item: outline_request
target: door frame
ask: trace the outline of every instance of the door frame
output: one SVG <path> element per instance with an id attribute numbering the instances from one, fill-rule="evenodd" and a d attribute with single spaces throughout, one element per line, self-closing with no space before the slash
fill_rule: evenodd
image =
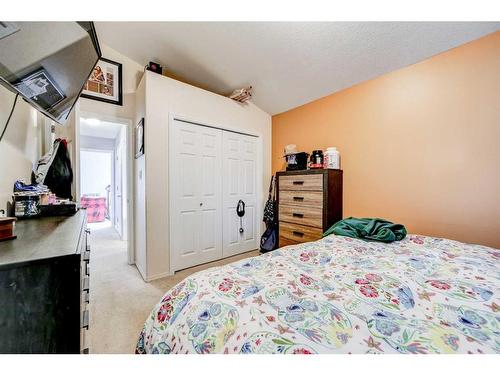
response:
<path id="1" fill-rule="evenodd" d="M 168 205 L 169 209 L 167 213 L 168 230 L 169 262 L 169 274 L 174 275 L 173 259 L 171 249 L 173 248 L 170 233 L 172 233 L 172 223 L 170 219 L 170 208 L 172 204 L 173 197 L 171 193 L 173 188 L 173 179 L 171 173 L 173 160 L 171 151 L 173 139 L 169 136 L 174 125 L 174 120 L 177 120 L 195 125 L 202 126 L 254 137 L 256 138 L 256 151 L 257 155 L 256 162 L 256 184 L 257 188 L 256 195 L 256 207 L 257 213 L 255 216 L 255 224 L 257 239 L 262 235 L 262 226 L 259 220 L 259 213 L 262 212 L 263 202 L 262 203 L 263 195 L 262 185 L 263 181 L 263 138 L 261 133 L 252 130 L 236 128 L 220 123 L 215 124 L 195 119 L 191 116 L 187 116 L 180 114 L 169 112 L 168 119 L 167 133 L 168 157 L 168 161 L 167 165 L 168 169 Z"/>
<path id="2" fill-rule="evenodd" d="M 133 152 L 132 121 L 129 119 L 116 116 L 107 115 L 86 111 L 78 111 L 75 121 L 75 145 L 78 168 L 75 174 L 75 186 L 77 190 L 77 197 L 80 197 L 80 170 L 79 166 L 80 136 L 80 118 L 95 118 L 102 121 L 106 121 L 116 123 L 126 127 L 126 131 L 124 132 L 126 149 L 126 155 L 125 170 L 127 185 L 126 189 L 127 195 L 126 209 L 127 213 L 127 260 L 129 265 L 135 264 L 135 249 L 133 245 L 134 241 L 134 230 L 133 201 L 134 198 L 133 193 Z"/>
<path id="3" fill-rule="evenodd" d="M 128 232 L 124 226 L 123 219 L 126 213 L 123 212 L 124 203 L 123 200 L 124 194 L 126 198 L 126 192 L 123 191 L 123 183 L 127 176 L 122 174 L 126 168 L 126 156 L 127 152 L 126 143 L 126 130 L 122 127 L 120 130 L 118 138 L 116 140 L 114 148 L 114 160 L 113 164 L 114 172 L 114 182 L 113 186 L 114 192 L 113 194 L 114 198 L 114 214 L 115 212 L 113 224 L 114 228 L 118 231 L 121 239 L 124 240 L 128 240 Z M 121 162 L 120 168 L 117 168 L 117 161 L 120 153 L 118 151 L 120 146 L 120 148 L 126 147 L 122 151 L 122 153 L 125 153 L 125 158 L 121 158 L 120 154 Z M 121 216 L 119 217 L 120 223 L 120 232 L 116 225 L 116 219 L 118 215 L 116 213 L 116 208 L 120 205 L 120 210 Z M 120 191 L 121 195 L 120 199 L 117 198 L 116 189 L 117 186 L 120 186 Z M 117 180 L 117 173 L 121 174 L 120 175 L 120 181 Z M 120 200 L 121 205 L 116 204 Z M 127 220 L 128 223 L 128 217 Z"/>

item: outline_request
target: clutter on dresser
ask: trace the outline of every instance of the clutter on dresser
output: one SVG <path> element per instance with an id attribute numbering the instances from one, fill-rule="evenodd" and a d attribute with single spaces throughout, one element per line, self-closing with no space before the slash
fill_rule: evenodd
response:
<path id="1" fill-rule="evenodd" d="M 311 169 L 319 169 L 323 168 L 323 151 L 321 150 L 314 150 L 311 155 L 309 167 Z"/>
<path id="2" fill-rule="evenodd" d="M 40 196 L 35 194 L 28 195 L 14 195 L 13 199 L 14 203 L 14 213 L 16 218 L 28 218 L 35 217 L 39 216 L 40 212 Z"/>
<path id="3" fill-rule="evenodd" d="M 13 189 L 13 199 L 14 213 L 16 218 L 26 218 L 39 216 L 40 212 L 40 207 L 41 201 L 47 201 L 50 194 L 50 191 L 47 186 L 40 184 L 27 184 L 23 179 L 15 181 Z"/>
<path id="4" fill-rule="evenodd" d="M 0 241 L 12 240 L 16 238 L 18 237 L 14 234 L 15 222 L 17 219 L 14 217 L 0 217 Z"/>
<path id="5" fill-rule="evenodd" d="M 325 153 L 324 154 L 324 168 L 327 169 L 340 169 L 340 154 L 336 147 L 328 147 Z"/>
<path id="6" fill-rule="evenodd" d="M 76 203 L 66 199 L 57 197 L 44 184 L 28 184 L 23 180 L 17 180 L 14 185 L 13 199 L 14 213 L 15 217 L 20 219 L 37 217 L 42 216 L 67 216 L 75 214 L 78 209 Z"/>
<path id="7" fill-rule="evenodd" d="M 163 72 L 162 66 L 158 63 L 152 62 L 150 61 L 148 65 L 146 66 L 146 70 L 147 70 L 160 74 L 164 73 Z"/>
<path id="8" fill-rule="evenodd" d="M 234 90 L 229 96 L 229 98 L 242 103 L 248 101 L 252 96 L 251 89 L 252 91 L 252 85 L 248 87 Z"/>
<path id="9" fill-rule="evenodd" d="M 55 203 L 51 204 L 44 205 L 40 205 L 40 216 L 44 217 L 49 216 L 72 216 L 78 211 L 78 207 L 76 202 L 68 201 L 70 200 L 64 199 L 60 200 L 56 199 Z"/>
<path id="10" fill-rule="evenodd" d="M 284 152 L 284 156 L 287 164 L 286 171 L 301 170 L 307 170 L 307 162 L 309 154 L 305 152 L 298 152 L 297 146 L 294 144 L 290 144 L 285 146 Z"/>

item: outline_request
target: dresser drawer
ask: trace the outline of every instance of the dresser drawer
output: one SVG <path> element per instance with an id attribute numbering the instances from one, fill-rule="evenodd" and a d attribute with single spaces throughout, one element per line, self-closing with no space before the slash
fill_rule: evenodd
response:
<path id="1" fill-rule="evenodd" d="M 289 205 L 305 207 L 323 207 L 323 192 L 309 191 L 279 191 L 279 205 Z"/>
<path id="2" fill-rule="evenodd" d="M 323 191 L 323 174 L 312 174 L 308 175 L 304 174 L 305 175 L 297 175 L 279 176 L 279 190 L 289 190 L 312 191 Z"/>
<path id="3" fill-rule="evenodd" d="M 300 242 L 295 241 L 282 236 L 280 236 L 279 239 L 279 247 L 283 247 L 286 246 L 299 244 Z"/>
<path id="4" fill-rule="evenodd" d="M 87 310 L 83 310 L 81 314 L 81 329 L 89 330 L 90 318 L 90 314 L 89 310 L 85 309 Z"/>
<path id="5" fill-rule="evenodd" d="M 83 354 L 89 354 L 89 343 L 88 330 L 83 328 L 81 328 L 80 331 L 80 346 L 81 350 L 80 353 Z"/>
<path id="6" fill-rule="evenodd" d="M 301 243 L 304 242 L 315 241 L 321 238 L 323 233 L 322 229 L 318 228 L 289 223 L 279 221 L 279 236 L 294 241 Z M 281 241 L 280 244 L 281 247 Z"/>
<path id="7" fill-rule="evenodd" d="M 323 228 L 323 208 L 319 206 L 317 207 L 305 205 L 301 206 L 295 206 L 283 204 L 279 204 L 279 220 L 282 221 L 298 224 L 316 227 L 319 228 Z"/>

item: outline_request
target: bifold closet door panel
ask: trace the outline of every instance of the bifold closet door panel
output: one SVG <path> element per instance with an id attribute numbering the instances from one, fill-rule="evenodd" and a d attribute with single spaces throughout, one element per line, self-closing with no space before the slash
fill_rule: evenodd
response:
<path id="1" fill-rule="evenodd" d="M 255 137 L 224 131 L 223 132 L 223 244 L 223 257 L 231 256 L 258 248 L 257 233 L 256 188 L 256 179 L 257 141 Z M 245 213 L 241 220 L 236 211 L 238 203 L 241 199 L 245 204 Z M 240 228 L 244 229 L 242 234 Z"/>
<path id="2" fill-rule="evenodd" d="M 171 230 L 171 250 L 172 270 L 178 270 L 222 258 L 222 191 L 222 130 L 210 128 L 175 120 L 171 136 L 170 165 L 171 169 L 171 205 L 170 210 Z"/>

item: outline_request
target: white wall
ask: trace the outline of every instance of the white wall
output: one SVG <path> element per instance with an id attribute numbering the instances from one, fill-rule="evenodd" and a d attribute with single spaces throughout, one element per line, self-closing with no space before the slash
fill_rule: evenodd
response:
<path id="1" fill-rule="evenodd" d="M 146 236 L 147 250 L 146 277 L 149 280 L 167 275 L 170 269 L 169 256 L 168 157 L 168 126 L 170 113 L 197 122 L 258 135 L 262 140 L 262 199 L 267 198 L 268 184 L 271 174 L 271 116 L 251 103 L 241 104 L 227 98 L 151 72 L 145 72 L 145 139 L 146 165 L 145 169 L 146 181 Z"/>
<path id="2" fill-rule="evenodd" d="M 37 120 L 37 112 L 19 96 L 15 110 L 0 146 L 0 209 L 6 209 L 7 203 L 12 200 L 13 184 L 18 179 L 23 178 L 30 182 L 30 178 L 33 167 L 41 155 L 42 132 Z M 10 112 L 15 95 L 0 85 L 0 133 L 2 132 L 6 121 Z"/>
<path id="3" fill-rule="evenodd" d="M 127 205 L 128 195 L 127 191 L 129 182 L 127 178 L 126 170 L 127 166 L 127 158 L 128 156 L 126 151 L 127 145 L 127 129 L 122 126 L 115 141 L 114 150 L 115 155 L 114 158 L 115 162 L 114 169 L 115 173 L 114 182 L 114 207 L 116 207 L 114 218 L 114 225 L 116 229 L 120 234 L 122 240 L 128 241 L 128 218 Z M 120 192 L 121 198 L 117 197 L 118 190 Z M 121 204 L 120 208 L 117 206 Z"/>
<path id="4" fill-rule="evenodd" d="M 112 167 L 113 151 L 103 151 L 81 150 L 80 156 L 81 180 L 81 195 L 90 194 L 96 194 L 100 197 L 107 197 L 106 185 L 112 185 Z"/>

